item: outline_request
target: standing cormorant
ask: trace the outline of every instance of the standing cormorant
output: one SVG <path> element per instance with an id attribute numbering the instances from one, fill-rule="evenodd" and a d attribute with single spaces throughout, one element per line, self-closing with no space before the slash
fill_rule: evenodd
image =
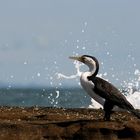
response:
<path id="1" fill-rule="evenodd" d="M 121 92 L 113 85 L 107 81 L 97 76 L 99 69 L 99 63 L 97 59 L 95 57 L 87 55 L 82 55 L 84 56 L 76 57 L 70 57 L 70 59 L 78 60 L 78 61 L 82 62 L 89 67 L 89 71 L 85 72 L 82 73 L 80 79 L 81 84 L 82 86 L 89 95 L 96 101 L 102 105 L 105 113 L 104 116 L 104 120 L 110 120 L 110 116 L 113 108 L 114 106 L 118 106 L 118 107 L 126 110 L 130 112 L 136 116 L 140 119 L 140 113 L 135 110 L 133 106 L 132 106 Z"/>

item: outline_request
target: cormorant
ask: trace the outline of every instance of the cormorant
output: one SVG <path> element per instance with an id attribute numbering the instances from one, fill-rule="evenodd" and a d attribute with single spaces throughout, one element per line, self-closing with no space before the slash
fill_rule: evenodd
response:
<path id="1" fill-rule="evenodd" d="M 99 69 L 99 63 L 97 59 L 95 57 L 87 55 L 82 55 L 84 56 L 74 57 L 70 57 L 70 59 L 78 60 L 78 61 L 82 62 L 89 67 L 89 71 L 85 72 L 82 73 L 80 79 L 81 84 L 82 86 L 89 95 L 96 101 L 102 105 L 105 113 L 104 116 L 104 120 L 108 121 L 109 119 L 110 121 L 110 116 L 112 112 L 112 110 L 114 106 L 118 106 L 118 107 L 126 110 L 130 112 L 136 116 L 140 119 L 140 113 L 136 111 L 129 101 L 126 98 L 116 87 L 107 81 L 97 76 Z"/>

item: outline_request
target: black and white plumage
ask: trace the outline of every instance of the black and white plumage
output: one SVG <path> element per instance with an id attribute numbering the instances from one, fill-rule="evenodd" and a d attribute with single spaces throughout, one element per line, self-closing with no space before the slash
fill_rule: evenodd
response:
<path id="1" fill-rule="evenodd" d="M 87 55 L 82 55 L 84 56 L 76 57 L 70 57 L 70 59 L 78 60 L 78 61 L 82 62 L 89 67 L 89 71 L 85 72 L 83 72 L 80 78 L 80 81 L 82 86 L 85 90 L 92 98 L 103 106 L 105 112 L 104 119 L 106 120 L 110 120 L 110 116 L 113 108 L 114 106 L 118 106 L 118 107 L 126 110 L 132 113 L 140 119 L 140 113 L 135 110 L 133 106 L 129 103 L 125 97 L 115 86 L 103 79 L 97 76 L 99 69 L 99 63 L 97 59 L 95 57 Z"/>

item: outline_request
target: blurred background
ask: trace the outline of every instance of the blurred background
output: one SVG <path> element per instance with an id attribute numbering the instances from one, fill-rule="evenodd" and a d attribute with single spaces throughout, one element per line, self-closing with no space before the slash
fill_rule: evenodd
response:
<path id="1" fill-rule="evenodd" d="M 72 61 L 67 58 L 70 56 L 86 54 L 93 55 L 99 59 L 100 63 L 100 73 L 102 73 L 104 77 L 108 79 L 116 85 L 120 87 L 123 82 L 135 81 L 139 72 L 140 65 L 139 61 L 140 43 L 140 15 L 139 17 L 140 9 L 140 1 L 116 0 L 108 0 L 104 1 L 98 0 L 88 0 L 84 1 L 78 0 L 61 0 L 57 1 L 53 0 L 23 0 L 25 1 L 17 0 L 6 0 L 4 1 L 0 1 L 0 86 L 9 88 L 20 87 L 70 87 L 74 86 L 79 87 L 78 82 L 79 78 L 69 80 L 67 79 L 58 79 L 56 74 L 61 73 L 67 75 L 71 75 L 76 73 L 75 68 Z"/>

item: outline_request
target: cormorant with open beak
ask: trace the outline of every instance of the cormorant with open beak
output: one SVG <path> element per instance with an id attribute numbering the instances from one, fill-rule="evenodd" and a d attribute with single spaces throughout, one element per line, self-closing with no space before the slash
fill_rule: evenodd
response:
<path id="1" fill-rule="evenodd" d="M 82 86 L 85 90 L 92 98 L 103 106 L 105 114 L 104 115 L 104 120 L 110 120 L 110 116 L 113 108 L 114 106 L 118 106 L 118 107 L 126 110 L 130 112 L 136 116 L 140 119 L 140 113 L 135 110 L 134 108 L 128 101 L 125 97 L 115 86 L 103 79 L 97 76 L 99 69 L 99 63 L 97 59 L 95 57 L 87 55 L 82 55 L 84 56 L 76 57 L 70 57 L 70 59 L 78 60 L 79 61 L 83 63 L 89 67 L 89 71 L 85 72 L 83 72 L 80 78 L 80 81 Z"/>

